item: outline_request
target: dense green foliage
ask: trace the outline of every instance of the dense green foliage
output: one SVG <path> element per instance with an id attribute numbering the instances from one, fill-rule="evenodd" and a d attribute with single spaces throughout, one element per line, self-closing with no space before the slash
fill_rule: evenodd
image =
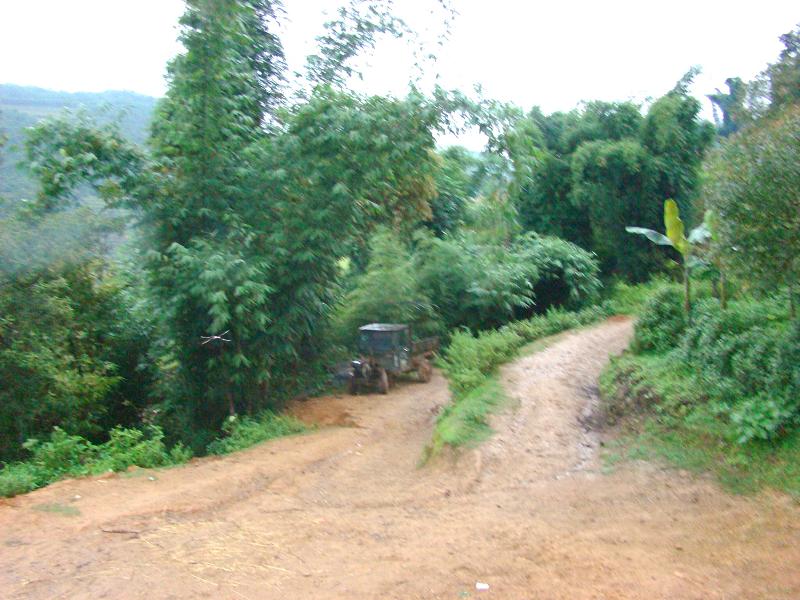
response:
<path id="1" fill-rule="evenodd" d="M 269 2 L 190 3 L 182 22 L 181 39 L 187 50 L 169 66 L 170 90 L 157 109 L 147 157 L 124 142 L 113 129 L 93 130 L 62 117 L 37 125 L 29 144 L 29 156 L 43 185 L 37 208 L 42 211 L 64 209 L 78 182 L 94 186 L 109 207 L 124 206 L 138 216 L 146 244 L 145 267 L 148 300 L 158 306 L 156 392 L 163 397 L 158 417 L 169 430 L 184 429 L 194 448 L 201 450 L 226 414 L 257 411 L 276 400 L 276 390 L 287 390 L 286 381 L 302 385 L 302 369 L 312 368 L 325 340 L 321 334 L 336 298 L 339 259 L 358 246 L 359 237 L 381 222 L 410 227 L 430 217 L 428 200 L 433 197 L 436 164 L 432 131 L 439 114 L 415 94 L 404 100 L 377 97 L 365 98 L 319 86 L 307 100 L 288 108 L 278 107 L 283 51 L 271 32 L 276 14 Z M 203 344 L 205 338 L 224 333 L 219 340 Z"/>
<path id="2" fill-rule="evenodd" d="M 65 477 L 76 477 L 113 471 L 124 471 L 133 466 L 147 468 L 162 467 L 184 463 L 192 457 L 191 451 L 178 444 L 168 451 L 164 443 L 162 430 L 151 426 L 146 432 L 138 429 L 115 428 L 110 431 L 108 441 L 97 446 L 79 435 L 71 435 L 56 426 L 46 442 L 33 438 L 24 443 L 31 456 L 30 461 L 8 464 L 0 473 L 0 497 L 11 496 L 27 492 Z"/>
<path id="3" fill-rule="evenodd" d="M 475 174 L 479 161 L 463 148 L 454 146 L 443 151 L 440 156 L 441 164 L 435 176 L 436 196 L 430 201 L 431 213 L 431 219 L 426 223 L 431 230 L 441 237 L 447 233 L 455 231 L 463 219 L 463 215 L 467 202 L 476 195 Z"/>
<path id="4" fill-rule="evenodd" d="M 675 221 L 680 237 L 667 232 L 672 246 L 679 237 L 688 268 L 711 280 L 689 313 L 679 308 L 680 291 L 664 282 L 650 288 L 651 299 L 642 307 L 635 289 L 623 289 L 624 303 L 634 300 L 639 316 L 631 353 L 613 362 L 600 381 L 610 421 L 636 414 L 643 416 L 623 445 L 636 457 L 662 457 L 683 467 L 714 471 L 726 485 L 737 491 L 753 490 L 766 485 L 800 494 L 800 401 L 800 374 L 797 366 L 800 353 L 800 327 L 796 318 L 794 288 L 798 273 L 797 243 L 800 129 L 796 91 L 790 82 L 799 75 L 796 32 L 782 37 L 786 49 L 758 80 L 746 84 L 738 79 L 728 80 L 730 94 L 717 93 L 712 99 L 723 111 L 723 140 L 708 158 L 697 208 L 706 211 L 701 235 L 684 236 L 682 223 Z M 735 298 L 726 302 L 731 289 Z"/>
<path id="5" fill-rule="evenodd" d="M 597 264 L 591 255 L 573 244 L 560 239 L 527 234 L 515 238 L 508 245 L 481 241 L 476 235 L 466 232 L 462 235 L 441 240 L 428 238 L 421 241 L 416 252 L 417 270 L 422 287 L 426 290 L 448 328 L 465 326 L 476 331 L 499 326 L 513 319 L 544 311 L 553 306 L 580 307 L 596 299 L 600 287 Z"/>
<path id="6" fill-rule="evenodd" d="M 359 277 L 350 291 L 342 297 L 333 322 L 335 337 L 339 342 L 351 347 L 355 344 L 358 327 L 367 323 L 378 322 L 411 324 L 414 335 L 419 336 L 441 333 L 441 325 L 426 290 L 421 284 L 409 252 L 404 249 L 402 241 L 388 230 L 381 230 L 373 237 L 369 262 L 365 272 Z"/>
<path id="7" fill-rule="evenodd" d="M 660 456 L 685 466 L 714 470 L 733 488 L 744 490 L 766 484 L 795 491 L 800 490 L 792 464 L 800 452 L 797 433 L 800 422 L 800 377 L 796 362 L 800 347 L 800 330 L 779 298 L 735 298 L 724 311 L 717 300 L 706 296 L 695 304 L 690 325 L 680 307 L 681 292 L 677 285 L 661 283 L 655 288 L 636 325 L 635 338 L 630 353 L 614 360 L 601 379 L 606 417 L 612 422 L 635 415 L 642 416 L 633 444 L 636 456 Z"/>
<path id="8" fill-rule="evenodd" d="M 102 124 L 118 123 L 120 134 L 128 141 L 141 146 L 146 141 L 156 99 L 129 92 L 69 93 L 0 83 L 0 132 L 9 139 L 5 149 L 6 155 L 0 163 L 0 196 L 10 200 L 33 199 L 37 192 L 36 178 L 19 166 L 24 164 L 25 129 L 33 126 L 42 118 L 56 115 L 66 108 L 74 112 L 83 111 L 92 117 L 93 121 Z"/>
<path id="9" fill-rule="evenodd" d="M 637 356 L 627 355 L 611 364 L 601 378 L 601 391 L 609 418 L 614 421 L 624 415 L 626 427 L 618 439 L 606 445 L 605 459 L 609 467 L 623 459 L 664 461 L 679 468 L 701 473 L 712 472 L 726 488 L 739 493 L 756 491 L 764 487 L 787 491 L 796 496 L 800 495 L 800 430 L 795 429 L 773 441 L 756 440 L 743 444 L 730 440 L 717 417 L 696 410 L 683 417 L 664 415 L 662 406 L 673 407 L 702 402 L 702 390 L 691 378 L 691 373 L 669 358 L 651 354 Z M 637 421 L 631 418 L 632 414 L 642 415 Z"/>
<path id="10" fill-rule="evenodd" d="M 6 465 L 0 472 L 0 497 L 12 496 L 27 492 L 63 478 L 124 471 L 132 467 L 155 468 L 183 464 L 193 457 L 191 450 L 178 443 L 167 449 L 161 428 L 155 426 L 147 426 L 143 429 L 114 427 L 109 431 L 107 442 L 95 444 L 79 435 L 70 435 L 59 427 L 55 427 L 47 440 L 29 438 L 23 446 L 30 456 L 27 460 Z M 264 411 L 254 417 L 229 417 L 223 425 L 221 435 L 208 445 L 207 452 L 211 454 L 224 454 L 244 449 L 271 439 L 304 432 L 309 430 L 304 424 L 291 416 L 277 415 L 270 411 Z"/>
<path id="11" fill-rule="evenodd" d="M 223 437 L 212 442 L 207 449 L 210 454 L 224 454 L 241 450 L 271 439 L 305 432 L 309 429 L 300 421 L 288 415 L 277 415 L 270 411 L 264 411 L 256 417 L 229 417 L 223 425 Z"/>
<path id="12" fill-rule="evenodd" d="M 785 36 L 786 50 L 769 70 L 770 105 L 712 153 L 701 203 L 694 206 L 701 180 L 701 162 L 712 140 L 712 127 L 698 119 L 699 103 L 687 93 L 694 70 L 645 110 L 632 103 L 587 102 L 579 110 L 549 115 L 437 88 L 429 98 L 413 87 L 405 98 L 360 95 L 347 90 L 360 52 L 373 48 L 379 36 L 416 37 L 392 12 L 392 0 L 353 0 L 328 22 L 303 76 L 288 74 L 280 37 L 282 10 L 279 0 L 189 0 L 180 24 L 181 53 L 169 63 L 167 96 L 158 102 L 123 94 L 102 95 L 114 106 L 133 103 L 129 118 L 101 115 L 94 96 L 57 96 L 5 86 L 0 89 L 0 108 L 10 150 L 0 172 L 0 398 L 0 460 L 13 461 L 0 472 L 0 493 L 16 494 L 65 476 L 180 463 L 193 453 L 222 453 L 305 429 L 299 422 L 276 413 L 287 399 L 326 385 L 326 370 L 352 341 L 359 325 L 373 321 L 410 322 L 418 335 L 439 334 L 449 343 L 442 362 L 455 398 L 439 419 L 434 446 L 458 446 L 486 433 L 486 415 L 501 401 L 492 374 L 524 344 L 607 315 L 607 306 L 597 307 L 603 275 L 630 282 L 670 268 L 665 256 L 647 242 L 624 233 L 626 224 L 659 229 L 663 200 L 673 197 L 687 223 L 713 208 L 712 243 L 695 257 L 720 281 L 730 267 L 739 289 L 792 287 L 797 271 L 798 112 L 792 107 L 797 67 L 796 33 Z M 797 331 L 775 301 L 751 304 L 740 298 L 724 313 L 710 299 L 699 303 L 691 316 L 681 311 L 671 284 L 662 281 L 652 302 L 643 309 L 640 291 L 621 282 L 613 307 L 641 313 L 634 349 L 643 362 L 678 363 L 703 392 L 669 414 L 682 419 L 699 407 L 737 440 L 781 438 L 797 421 Z M 458 131 L 460 124 L 477 127 L 490 141 L 482 155 L 458 147 L 436 150 L 436 133 Z M 9 173 L 24 145 L 28 172 L 38 181 L 38 192 Z M 76 110 L 54 116 L 53 102 Z"/>
<path id="13" fill-rule="evenodd" d="M 707 165 L 708 175 L 703 196 L 705 206 L 717 216 L 716 239 L 717 252 L 723 264 L 735 274 L 759 286 L 773 289 L 781 285 L 794 285 L 800 275 L 800 201 L 796 190 L 800 189 L 800 105 L 785 110 L 761 124 L 755 125 L 729 138 L 714 152 Z"/>
<path id="14" fill-rule="evenodd" d="M 83 209 L 72 213 L 51 215 L 31 220 L 21 217 L 5 219 L 0 226 L 0 374 L 3 383 L 0 392 L 0 458 L 16 458 L 23 452 L 22 444 L 27 438 L 48 432 L 55 425 L 96 440 L 115 424 L 129 426 L 139 422 L 138 410 L 146 403 L 147 369 L 140 365 L 149 348 L 147 320 L 135 305 L 131 282 L 119 266 L 113 267 L 105 257 L 98 238 L 117 229 L 113 221 Z"/>
<path id="15" fill-rule="evenodd" d="M 685 213 L 689 213 L 698 183 L 699 167 L 713 136 L 712 126 L 698 119 L 701 104 L 687 93 L 692 71 L 667 94 L 654 102 L 643 117 L 636 105 L 629 103 L 590 102 L 581 111 L 544 115 L 536 108 L 517 125 L 508 138 L 508 150 L 513 166 L 512 198 L 519 209 L 522 225 L 535 231 L 560 236 L 598 254 L 604 272 L 635 281 L 645 280 L 664 260 L 644 241 L 629 239 L 625 234 L 625 225 L 634 224 L 652 228 L 659 224 L 663 199 L 674 198 Z"/>
<path id="16" fill-rule="evenodd" d="M 490 229 L 483 227 L 477 221 L 463 225 L 457 233 L 440 238 L 423 234 L 417 236 L 412 250 L 397 236 L 385 230 L 373 238 L 370 260 L 365 272 L 354 280 L 352 289 L 343 296 L 334 319 L 334 336 L 340 343 L 352 344 L 358 326 L 371 322 L 400 322 L 413 324 L 415 333 L 421 336 L 441 333 L 462 327 L 478 331 L 500 326 L 516 318 L 523 318 L 553 307 L 580 308 L 597 299 L 600 286 L 598 265 L 591 254 L 566 241 L 550 237 L 541 237 L 531 233 L 515 236 L 510 234 L 511 226 L 502 226 L 503 219 L 493 213 L 488 220 Z"/>
<path id="17" fill-rule="evenodd" d="M 652 297 L 637 323 L 633 353 L 652 353 L 668 356 L 667 360 L 687 369 L 698 390 L 702 390 L 701 410 L 709 410 L 731 429 L 729 437 L 744 442 L 754 439 L 772 439 L 796 425 L 800 416 L 800 377 L 794 359 L 800 350 L 797 324 L 789 321 L 785 306 L 775 299 L 754 300 L 737 299 L 725 311 L 721 310 L 718 301 L 710 299 L 699 302 L 693 312 L 693 320 L 690 325 L 676 305 L 676 290 L 666 287 Z M 680 408 L 683 417 L 691 407 L 685 405 Z"/>
<path id="18" fill-rule="evenodd" d="M 276 407 L 288 396 L 321 384 L 320 354 L 328 341 L 322 333 L 342 289 L 337 283 L 341 258 L 366 250 L 362 240 L 374 227 L 385 223 L 407 231 L 430 218 L 437 162 L 432 133 L 440 114 L 417 94 L 405 100 L 360 96 L 316 86 L 293 104 L 286 102 L 285 64 L 277 29 L 281 6 L 268 0 L 210 2 L 190 1 L 181 22 L 181 41 L 186 49 L 168 66 L 169 91 L 156 110 L 148 153 L 128 142 L 119 126 L 93 124 L 89 111 L 53 116 L 35 125 L 27 139 L 28 165 L 41 184 L 34 203 L 8 205 L 19 214 L 3 224 L 2 235 L 3 266 L 0 301 L 5 309 L 0 351 L 4 384 L 2 460 L 25 456 L 21 443 L 60 424 L 67 432 L 101 442 L 113 425 L 153 422 L 163 425 L 170 441 L 181 439 L 203 452 L 226 415 Z M 106 212 L 138 226 L 112 230 L 85 209 L 75 212 L 88 195 L 98 195 Z M 359 30 L 339 32 L 345 45 L 358 50 Z M 122 256 L 114 250 L 122 239 L 130 240 Z M 369 11 L 355 22 L 378 15 Z"/>

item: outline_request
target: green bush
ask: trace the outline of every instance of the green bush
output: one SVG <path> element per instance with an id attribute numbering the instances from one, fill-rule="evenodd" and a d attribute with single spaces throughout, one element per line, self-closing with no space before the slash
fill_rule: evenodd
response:
<path id="1" fill-rule="evenodd" d="M 536 265 L 505 245 L 485 240 L 475 234 L 465 232 L 458 236 L 439 239 L 431 237 L 420 240 L 415 253 L 415 266 L 421 286 L 428 292 L 447 329 L 467 327 L 475 331 L 499 326 L 513 319 L 515 311 L 531 309 L 533 305 L 533 287 L 539 276 Z"/>
<path id="2" fill-rule="evenodd" d="M 117 428 L 111 429 L 109 441 L 99 447 L 99 457 L 94 466 L 94 471 L 123 471 L 132 466 L 147 468 L 160 467 L 187 461 L 191 456 L 182 445 L 178 444 L 172 450 L 168 452 L 163 441 L 164 435 L 161 429 L 157 427 L 149 427 L 147 432 L 136 429 Z"/>
<path id="3" fill-rule="evenodd" d="M 735 300 L 729 303 L 727 310 L 722 310 L 718 301 L 708 298 L 697 301 L 692 308 L 692 323 L 688 325 L 682 313 L 680 291 L 672 287 L 662 287 L 648 302 L 637 324 L 633 350 L 637 354 L 647 353 L 663 357 L 663 362 L 671 364 L 674 372 L 701 393 L 691 394 L 692 402 L 665 400 L 657 406 L 661 414 L 675 417 L 678 427 L 682 418 L 702 418 L 706 427 L 711 427 L 710 415 L 724 438 L 744 443 L 754 440 L 774 440 L 795 426 L 800 418 L 800 334 L 798 325 L 789 323 L 785 303 L 776 298 Z M 664 369 L 648 369 L 648 373 L 664 378 L 673 378 Z M 655 382 L 649 382 L 650 387 L 658 387 Z"/>
<path id="4" fill-rule="evenodd" d="M 454 334 L 440 364 L 447 375 L 453 394 L 458 397 L 481 385 L 490 374 L 501 364 L 511 358 L 519 347 L 524 343 L 524 339 L 515 332 L 506 329 L 502 330 L 483 332 L 474 337 L 469 331 L 460 331 Z"/>
<path id="5" fill-rule="evenodd" d="M 792 407 L 781 398 L 776 398 L 767 392 L 754 397 L 748 398 L 738 403 L 729 413 L 738 435 L 737 441 L 743 443 L 756 439 L 768 440 L 776 437 L 777 433 L 795 418 L 796 406 Z"/>
<path id="6" fill-rule="evenodd" d="M 371 322 L 391 322 L 412 324 L 414 333 L 423 336 L 440 332 L 441 327 L 432 304 L 419 280 L 409 253 L 396 235 L 388 230 L 380 230 L 371 240 L 371 256 L 365 273 L 356 280 L 355 287 L 346 294 L 334 312 L 332 323 L 333 334 L 336 341 L 347 346 L 355 346 L 358 327 Z"/>
<path id="7" fill-rule="evenodd" d="M 66 477 L 74 477 L 111 471 L 124 471 L 133 466 L 145 468 L 165 467 L 185 463 L 192 457 L 192 452 L 179 443 L 168 450 L 164 442 L 164 435 L 160 427 L 150 426 L 146 430 L 115 428 L 110 432 L 110 439 L 103 444 L 95 445 L 80 436 L 70 435 L 56 426 L 46 442 L 32 439 L 25 443 L 25 449 L 31 453 L 31 460 L 9 464 L 0 469 L 0 496 L 11 496 L 27 492 Z M 306 431 L 306 426 L 293 417 L 280 415 L 265 410 L 258 418 L 245 417 L 228 418 L 223 427 L 224 437 L 209 443 L 208 452 L 212 454 L 223 454 L 243 449 L 270 439 Z"/>
<path id="8" fill-rule="evenodd" d="M 524 263 L 535 265 L 538 273 L 538 278 L 534 285 L 534 294 L 537 312 L 542 312 L 553 307 L 577 309 L 597 299 L 602 285 L 599 278 L 599 265 L 594 254 L 568 241 L 555 237 L 548 237 L 527 233 L 519 238 L 514 245 L 514 249 L 520 256 Z"/>
<path id="9" fill-rule="evenodd" d="M 500 329 L 514 332 L 521 337 L 524 343 L 530 343 L 546 336 L 555 334 L 565 330 L 586 325 L 607 317 L 612 314 L 607 304 L 589 307 L 577 312 L 573 312 L 558 308 L 553 308 L 543 315 L 539 315 L 525 320 L 515 321 L 504 326 Z"/>
<path id="10" fill-rule="evenodd" d="M 145 432 L 135 429 L 116 428 L 111 431 L 109 441 L 96 446 L 81 436 L 71 435 L 56 426 L 47 441 L 30 439 L 23 446 L 32 455 L 28 461 L 8 464 L 0 472 L 0 496 L 10 496 L 27 492 L 66 477 L 76 477 L 110 471 L 123 471 L 132 466 L 147 468 L 160 467 L 184 463 L 192 457 L 191 452 L 179 444 L 168 451 L 163 442 L 163 433 L 158 427 L 151 427 Z"/>
<path id="11" fill-rule="evenodd" d="M 623 436 L 616 443 L 620 446 L 605 457 L 612 462 L 620 458 L 620 448 L 631 458 L 653 458 L 664 459 L 684 469 L 714 472 L 728 489 L 738 492 L 755 491 L 764 486 L 774 487 L 800 496 L 800 428 L 786 410 L 788 395 L 769 393 L 755 394 L 731 405 L 715 401 L 707 382 L 694 366 L 682 361 L 679 350 L 661 354 L 626 354 L 612 361 L 601 377 L 602 411 L 612 425 L 619 417 L 627 417 Z"/>
<path id="12" fill-rule="evenodd" d="M 609 307 L 615 314 L 638 315 L 642 312 L 647 303 L 657 291 L 666 286 L 675 286 L 678 285 L 662 278 L 655 278 L 646 283 L 631 284 L 621 280 L 614 281 L 611 285 L 607 286 Z"/>
<path id="13" fill-rule="evenodd" d="M 415 264 L 421 286 L 429 292 L 432 301 L 447 328 L 467 327 L 474 331 L 499 327 L 517 318 L 527 317 L 554 307 L 577 308 L 597 298 L 600 287 L 597 262 L 592 254 L 571 243 L 555 238 L 539 236 L 531 233 L 519 236 L 510 241 L 489 236 L 482 232 L 463 231 L 459 235 L 442 239 L 431 237 L 420 239 L 415 254 Z"/>
<path id="14" fill-rule="evenodd" d="M 638 352 L 648 351 L 665 352 L 676 346 L 687 325 L 686 315 L 683 311 L 683 298 L 682 293 L 676 286 L 669 286 L 658 289 L 646 303 L 636 325 L 633 346 L 634 350 Z"/>
<path id="15" fill-rule="evenodd" d="M 41 474 L 51 481 L 67 476 L 77 476 L 89 473 L 90 466 L 97 453 L 97 447 L 80 436 L 67 434 L 60 427 L 55 427 L 48 441 L 42 441 L 30 439 L 22 446 L 33 454 L 31 462 Z"/>
<path id="16" fill-rule="evenodd" d="M 140 310 L 143 278 L 121 261 L 110 259 L 107 235 L 118 228 L 112 216 L 100 216 L 87 208 L 65 211 L 49 213 L 36 220 L 22 212 L 0 222 L 0 408 L 0 460 L 10 461 L 24 458 L 23 440 L 48 436 L 55 424 L 70 432 L 98 442 L 114 424 L 132 425 L 138 422 L 141 409 L 148 403 L 152 373 L 146 358 L 151 342 L 153 311 Z M 122 259 L 123 248 L 117 247 L 115 253 Z"/>
<path id="17" fill-rule="evenodd" d="M 304 424 L 295 418 L 287 415 L 278 415 L 270 411 L 264 411 L 257 418 L 245 417 L 229 417 L 223 425 L 224 436 L 208 445 L 208 454 L 224 454 L 245 449 L 262 442 L 279 437 L 306 432 L 307 428 Z"/>
<path id="18" fill-rule="evenodd" d="M 14 463 L 4 467 L 0 471 L 0 497 L 11 497 L 31 491 L 41 486 L 42 477 L 40 472 L 33 464 L 27 463 Z"/>

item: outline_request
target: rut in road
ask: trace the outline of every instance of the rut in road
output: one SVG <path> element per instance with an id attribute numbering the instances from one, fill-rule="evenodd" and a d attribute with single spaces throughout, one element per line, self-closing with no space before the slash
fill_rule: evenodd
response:
<path id="1" fill-rule="evenodd" d="M 386 396 L 327 397 L 296 404 L 292 409 L 299 418 L 322 425 L 315 433 L 277 440 L 228 457 L 199 459 L 182 468 L 67 481 L 0 503 L 0 596 L 12 598 L 298 598 L 498 598 L 502 599 L 665 598 L 800 598 L 800 510 L 787 496 L 766 493 L 754 498 L 731 497 L 708 480 L 645 463 L 630 464 L 611 474 L 603 474 L 597 447 L 603 440 L 592 424 L 598 375 L 610 356 L 623 351 L 631 336 L 631 322 L 614 318 L 597 326 L 557 336 L 548 348 L 503 367 L 500 377 L 512 403 L 491 422 L 497 434 L 477 449 L 445 455 L 422 468 L 417 465 L 440 408 L 449 400 L 446 383 L 438 373 L 429 385 L 407 383 Z M 489 591 L 475 591 L 476 581 L 489 583 Z"/>

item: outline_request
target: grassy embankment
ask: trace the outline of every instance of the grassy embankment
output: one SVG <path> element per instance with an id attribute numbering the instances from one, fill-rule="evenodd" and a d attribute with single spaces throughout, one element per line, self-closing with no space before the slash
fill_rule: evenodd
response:
<path id="1" fill-rule="evenodd" d="M 488 416 L 504 404 L 506 399 L 496 375 L 497 368 L 515 357 L 529 345 L 552 335 L 597 321 L 611 314 L 610 306 L 605 304 L 574 312 L 556 310 L 525 320 L 513 322 L 498 329 L 482 332 L 474 336 L 465 330 L 454 334 L 439 363 L 449 381 L 452 397 L 451 403 L 438 416 L 431 443 L 426 449 L 423 459 L 427 460 L 447 446 L 455 448 L 478 443 L 492 434 L 488 422 Z"/>
<path id="2" fill-rule="evenodd" d="M 602 405 L 609 423 L 620 425 L 621 436 L 607 449 L 605 459 L 610 468 L 623 459 L 656 459 L 693 472 L 710 472 L 730 491 L 742 493 L 769 487 L 800 496 L 800 437 L 798 411 L 800 383 L 800 328 L 789 319 L 786 298 L 734 299 L 724 312 L 715 298 L 701 298 L 694 306 L 692 324 L 687 322 L 680 311 L 680 287 L 663 283 L 622 291 L 639 317 L 633 344 L 627 353 L 611 362 L 601 377 Z"/>

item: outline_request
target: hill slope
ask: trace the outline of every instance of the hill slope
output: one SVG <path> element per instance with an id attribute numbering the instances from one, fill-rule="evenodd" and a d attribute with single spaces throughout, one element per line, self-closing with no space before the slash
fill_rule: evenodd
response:
<path id="1" fill-rule="evenodd" d="M 138 144 L 144 144 L 157 98 L 124 91 L 110 91 L 99 93 L 67 93 L 32 87 L 26 87 L 9 84 L 0 84 L 0 132 L 9 139 L 0 156 L 0 196 L 13 200 L 33 196 L 37 189 L 27 174 L 17 166 L 23 155 L 24 130 L 41 119 L 67 109 L 74 110 L 82 108 L 100 122 L 119 121 L 121 130 L 128 139 Z"/>

